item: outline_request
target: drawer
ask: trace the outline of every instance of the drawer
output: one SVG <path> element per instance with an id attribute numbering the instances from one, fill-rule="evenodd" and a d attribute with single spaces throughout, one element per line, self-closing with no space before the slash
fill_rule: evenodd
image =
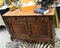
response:
<path id="1" fill-rule="evenodd" d="M 27 17 L 27 21 L 32 21 L 36 20 L 36 17 Z"/>
<path id="2" fill-rule="evenodd" d="M 49 18 L 47 17 L 27 17 L 27 21 L 49 21 Z"/>
<path id="3" fill-rule="evenodd" d="M 12 17 L 3 17 L 4 21 L 7 22 L 12 22 Z"/>
<path id="4" fill-rule="evenodd" d="M 37 20 L 44 21 L 48 21 L 49 20 L 48 17 L 37 17 Z"/>
<path id="5" fill-rule="evenodd" d="M 25 21 L 26 21 L 26 18 L 24 17 L 13 17 L 12 20 L 14 22 Z"/>
<path id="6" fill-rule="evenodd" d="M 53 21 L 54 17 L 51 17 L 50 15 L 49 20 L 49 21 Z"/>

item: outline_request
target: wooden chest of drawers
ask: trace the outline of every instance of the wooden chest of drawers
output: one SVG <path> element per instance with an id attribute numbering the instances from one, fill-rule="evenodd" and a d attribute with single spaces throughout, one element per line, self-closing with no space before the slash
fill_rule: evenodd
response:
<path id="1" fill-rule="evenodd" d="M 10 34 L 11 34 L 11 38 L 12 40 L 17 39 L 28 41 L 42 42 L 50 42 L 48 41 L 53 42 L 54 40 L 53 36 L 54 30 L 54 15 L 26 15 L 12 16 L 6 16 L 4 15 L 2 16 L 6 25 L 8 29 Z"/>

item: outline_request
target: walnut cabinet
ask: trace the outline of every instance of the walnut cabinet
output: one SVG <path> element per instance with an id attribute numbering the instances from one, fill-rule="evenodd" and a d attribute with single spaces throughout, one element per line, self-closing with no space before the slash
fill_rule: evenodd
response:
<path id="1" fill-rule="evenodd" d="M 32 15 L 34 16 L 27 15 L 29 16 L 3 16 L 3 18 L 8 30 L 10 31 L 8 32 L 12 35 L 11 36 L 12 41 L 13 39 L 17 39 L 29 41 L 41 42 L 39 41 L 46 42 L 53 41 L 54 40 L 53 36 L 54 30 L 54 16 L 52 15 L 53 16 L 49 15 L 45 16 L 43 15 L 44 16 L 37 15 L 39 16 L 35 15 Z"/>

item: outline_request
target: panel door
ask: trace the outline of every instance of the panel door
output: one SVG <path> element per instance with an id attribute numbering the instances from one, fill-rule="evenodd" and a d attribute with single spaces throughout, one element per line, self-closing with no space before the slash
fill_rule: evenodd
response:
<path id="1" fill-rule="evenodd" d="M 49 37 L 49 23 L 43 23 L 45 22 L 39 23 L 32 23 L 34 22 L 28 24 L 29 27 L 29 30 L 30 36 L 37 37 Z"/>
<path id="2" fill-rule="evenodd" d="M 50 32 L 51 28 L 50 25 L 52 24 L 49 23 L 48 16 L 47 18 L 45 17 L 29 17 L 27 18 L 29 31 L 30 36 L 35 37 L 37 37 L 46 38 L 44 37 L 49 38 L 50 36 Z"/>
<path id="3" fill-rule="evenodd" d="M 21 22 L 17 23 L 11 24 L 12 29 L 14 33 L 14 34 L 19 35 L 29 34 L 28 33 L 27 26 L 25 22 Z"/>
<path id="4" fill-rule="evenodd" d="M 12 17 L 12 22 L 11 26 L 12 30 L 13 31 L 15 35 L 21 35 L 28 34 L 27 23 L 26 22 L 26 18 L 24 17 Z"/>

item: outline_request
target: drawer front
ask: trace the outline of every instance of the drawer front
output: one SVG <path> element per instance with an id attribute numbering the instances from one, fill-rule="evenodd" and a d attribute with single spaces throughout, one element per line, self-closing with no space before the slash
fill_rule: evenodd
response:
<path id="1" fill-rule="evenodd" d="M 24 17 L 12 17 L 12 21 L 14 22 L 25 21 L 26 21 L 26 18 Z"/>
<path id="2" fill-rule="evenodd" d="M 12 22 L 12 17 L 3 17 L 4 21 L 7 22 Z"/>
<path id="3" fill-rule="evenodd" d="M 27 17 L 27 21 L 49 21 L 49 18 L 47 17 Z"/>
<path id="4" fill-rule="evenodd" d="M 21 22 L 23 23 L 16 23 L 11 25 L 12 30 L 13 28 L 14 34 L 19 35 L 28 34 L 28 30 L 27 26 L 25 22 Z"/>
<path id="5" fill-rule="evenodd" d="M 49 21 L 48 17 L 37 17 L 38 20 L 43 21 Z"/>
<path id="6" fill-rule="evenodd" d="M 54 17 L 50 16 L 49 19 L 49 21 L 54 21 Z"/>

